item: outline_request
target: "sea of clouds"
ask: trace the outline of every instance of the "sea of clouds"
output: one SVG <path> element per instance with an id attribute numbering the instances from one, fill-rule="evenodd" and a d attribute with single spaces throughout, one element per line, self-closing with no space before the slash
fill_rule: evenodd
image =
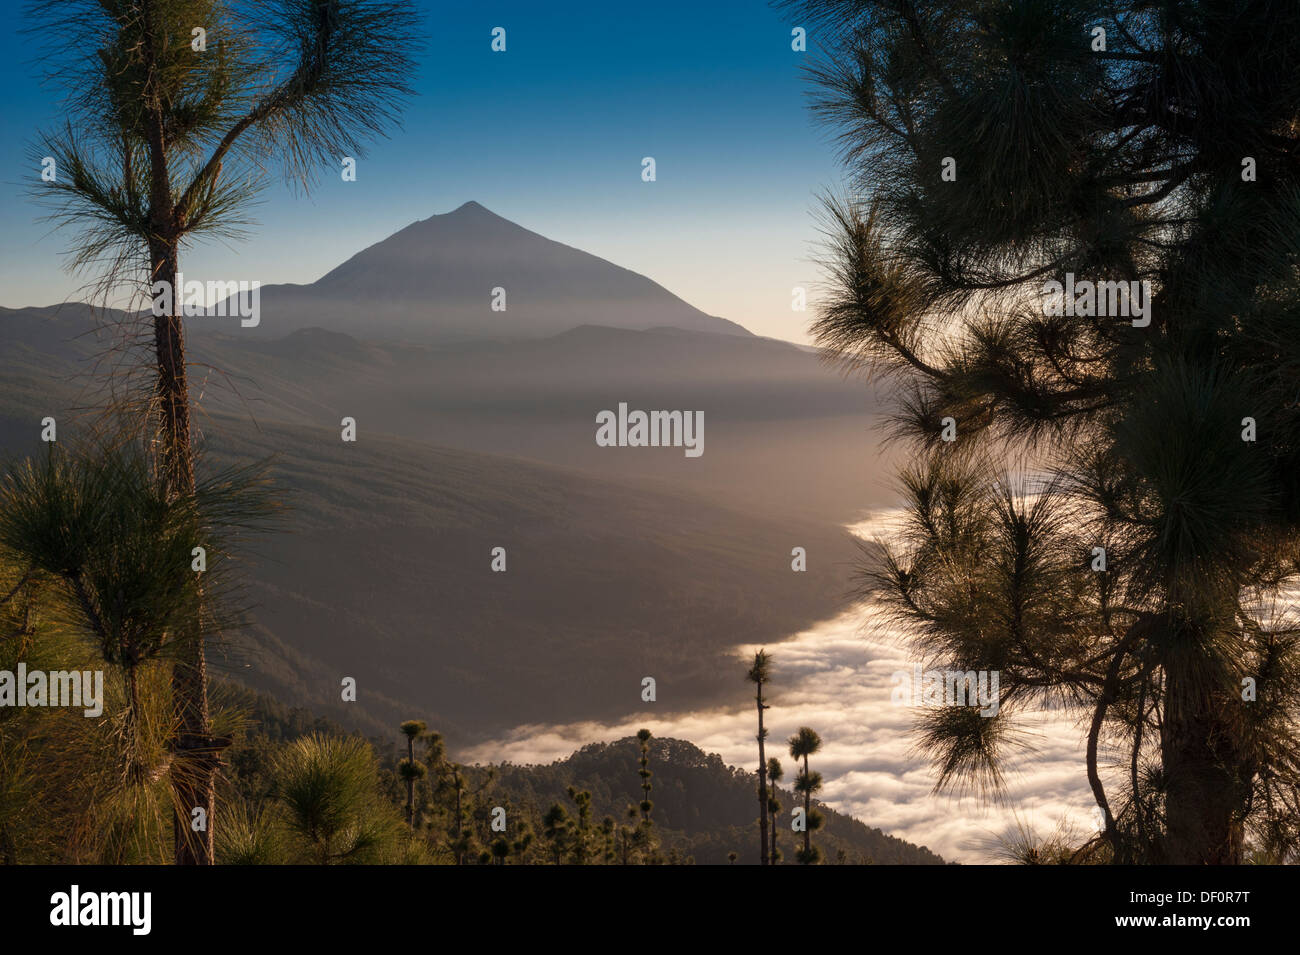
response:
<path id="1" fill-rule="evenodd" d="M 1090 714 L 1061 711 L 1017 712 L 1017 720 L 1030 745 L 1008 763 L 1006 791 L 998 803 L 975 796 L 935 795 L 933 768 L 914 751 L 913 708 L 891 703 L 892 674 L 913 669 L 903 637 L 874 605 L 867 601 L 767 649 L 774 657 L 774 679 L 768 699 L 769 755 L 777 755 L 786 767 L 785 789 L 795 776 L 784 741 L 803 724 L 815 728 L 825 742 L 812 765 L 824 775 L 823 802 L 867 824 L 937 852 L 947 860 L 971 863 L 999 861 L 993 848 L 999 839 L 1024 826 L 1046 836 L 1064 824 L 1079 838 L 1095 830 L 1094 803 L 1085 775 L 1083 720 Z M 732 765 L 755 771 L 758 763 L 752 691 L 746 699 L 745 667 L 759 646 L 738 646 L 736 705 L 656 718 L 640 714 L 617 723 L 590 722 L 517 726 L 502 737 L 461 753 L 468 762 L 547 763 L 565 757 L 588 742 L 616 740 L 648 727 L 655 735 L 689 740 Z M 886 537 L 898 514 L 884 511 L 850 528 L 863 538 Z"/>

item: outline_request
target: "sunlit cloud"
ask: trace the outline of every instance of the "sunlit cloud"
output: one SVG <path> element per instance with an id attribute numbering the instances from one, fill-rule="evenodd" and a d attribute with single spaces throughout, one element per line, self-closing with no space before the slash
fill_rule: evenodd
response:
<path id="1" fill-rule="evenodd" d="M 1090 830 L 1094 802 L 1084 775 L 1084 741 L 1078 713 L 1039 711 L 1020 714 L 1021 725 L 1031 740 L 1033 752 L 1008 764 L 1006 797 L 997 804 L 933 793 L 935 776 L 929 764 L 914 752 L 913 709 L 891 703 L 892 673 L 911 669 L 902 634 L 868 601 L 768 648 L 776 663 L 766 719 L 776 751 L 784 756 L 784 740 L 804 724 L 816 729 L 824 741 L 816 766 L 826 779 L 822 797 L 826 805 L 910 842 L 926 846 L 949 860 L 967 862 L 993 861 L 987 844 L 1021 822 L 1046 835 L 1063 822 L 1084 833 Z M 753 701 L 738 693 L 736 705 L 656 718 L 638 715 L 623 721 L 518 726 L 503 736 L 460 753 L 470 762 L 548 763 L 563 758 L 589 742 L 616 740 L 648 727 L 655 735 L 689 740 L 729 764 L 752 770 L 757 768 Z M 898 515 L 885 513 L 852 528 L 864 538 L 890 531 Z M 759 646 L 737 647 L 737 673 Z"/>

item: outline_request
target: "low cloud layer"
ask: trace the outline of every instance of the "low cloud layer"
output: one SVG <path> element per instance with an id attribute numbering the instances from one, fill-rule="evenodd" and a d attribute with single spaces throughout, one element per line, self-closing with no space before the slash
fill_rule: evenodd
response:
<path id="1" fill-rule="evenodd" d="M 930 765 L 915 753 L 911 728 L 916 709 L 891 703 L 892 674 L 913 669 L 899 633 L 888 628 L 878 610 L 866 603 L 768 649 L 775 663 L 766 721 L 771 731 L 768 752 L 788 760 L 784 741 L 804 724 L 815 728 L 825 742 L 813 765 L 825 776 L 824 802 L 884 831 L 929 848 L 950 860 L 971 863 L 997 861 L 991 847 L 997 837 L 1025 824 L 1043 836 L 1064 823 L 1080 834 L 1092 830 L 1094 802 L 1085 777 L 1082 714 L 1044 711 L 1017 715 L 1032 747 L 1009 764 L 1005 797 L 1000 804 L 986 804 L 974 796 L 933 795 L 935 775 Z M 743 672 L 757 647 L 737 647 L 735 706 L 656 718 L 653 704 L 623 722 L 519 726 L 500 738 L 460 753 L 462 759 L 483 762 L 545 763 L 561 759 L 587 743 L 622 738 L 645 726 L 657 735 L 687 739 L 731 765 L 756 770 L 755 709 Z M 866 537 L 886 524 L 877 520 L 853 528 Z"/>

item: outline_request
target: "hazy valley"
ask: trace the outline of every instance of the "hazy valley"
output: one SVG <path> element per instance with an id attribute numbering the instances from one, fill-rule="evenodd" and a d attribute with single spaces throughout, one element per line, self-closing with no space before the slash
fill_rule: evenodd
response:
<path id="1" fill-rule="evenodd" d="M 658 713 L 724 703 L 740 692 L 733 647 L 780 640 L 842 609 L 856 548 L 842 527 L 889 496 L 871 432 L 872 394 L 861 381 L 844 381 L 810 350 L 748 334 L 690 308 L 636 274 L 557 244 L 545 284 L 515 269 L 547 241 L 471 204 L 418 223 L 327 274 L 326 289 L 348 276 L 348 294 L 364 295 L 374 275 L 428 304 L 405 306 L 402 328 L 378 320 L 343 294 L 333 308 L 312 314 L 322 325 L 286 331 L 273 288 L 265 291 L 262 320 L 255 329 L 189 319 L 197 420 L 211 465 L 267 459 L 290 508 L 288 532 L 267 537 L 248 569 L 253 627 L 215 661 L 247 684 L 372 731 L 418 711 L 464 746 L 523 723 L 619 718 L 645 706 L 638 697 L 643 676 L 655 676 Z M 11 451 L 37 447 L 38 422 L 47 413 L 69 438 L 78 432 L 77 407 L 94 406 L 109 345 L 143 327 L 120 312 L 94 315 L 83 305 L 0 311 L 0 436 Z M 668 448 L 599 448 L 595 442 L 596 412 L 628 401 L 633 407 L 704 411 L 705 453 L 697 459 Z M 483 292 L 477 318 L 480 337 L 468 340 L 459 305 L 464 275 L 445 305 L 446 250 L 458 230 L 472 243 L 493 240 L 501 268 L 520 290 L 506 313 L 492 313 Z M 559 333 L 525 335 L 489 321 L 510 314 L 516 302 L 549 300 L 577 317 Z M 337 702 L 341 676 L 354 676 L 365 691 L 355 706 Z M 358 441 L 339 439 L 342 417 L 357 421 Z M 506 573 L 492 573 L 492 547 L 505 547 Z M 791 552 L 806 549 L 807 573 L 792 573 Z M 574 298 L 584 288 L 600 292 L 591 302 Z"/>

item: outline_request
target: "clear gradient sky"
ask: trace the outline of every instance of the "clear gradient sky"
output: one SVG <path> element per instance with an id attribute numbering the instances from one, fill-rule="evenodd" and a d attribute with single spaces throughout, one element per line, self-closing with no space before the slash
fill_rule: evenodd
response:
<path id="1" fill-rule="evenodd" d="M 263 284 L 313 281 L 354 253 L 413 222 L 473 200 L 530 229 L 645 274 L 704 311 L 737 321 L 759 334 L 805 342 L 809 313 L 791 311 L 791 287 L 816 283 L 817 194 L 838 184 L 839 173 L 828 134 L 811 120 L 801 68 L 818 49 L 815 30 L 808 37 L 808 54 L 791 51 L 791 23 L 761 0 L 663 0 L 650 4 L 583 2 L 419 2 L 429 34 L 401 131 L 373 146 L 354 183 L 344 183 L 334 168 L 305 199 L 276 181 L 264 191 L 250 239 L 230 249 L 214 243 L 195 248 L 182 263 L 192 277 L 250 274 L 250 262 Z M 70 238 L 35 220 L 42 212 L 23 195 L 19 180 L 39 174 L 25 158 L 33 132 L 61 121 L 59 102 L 42 84 L 16 10 L 0 30 L 0 81 L 7 92 L 0 131 L 0 306 L 50 305 L 74 295 L 80 282 L 61 267 Z M 491 52 L 491 29 L 507 29 L 507 52 Z M 657 182 L 641 181 L 643 156 L 656 157 Z M 17 8 L 17 0 L 0 0 L 0 8 Z"/>

